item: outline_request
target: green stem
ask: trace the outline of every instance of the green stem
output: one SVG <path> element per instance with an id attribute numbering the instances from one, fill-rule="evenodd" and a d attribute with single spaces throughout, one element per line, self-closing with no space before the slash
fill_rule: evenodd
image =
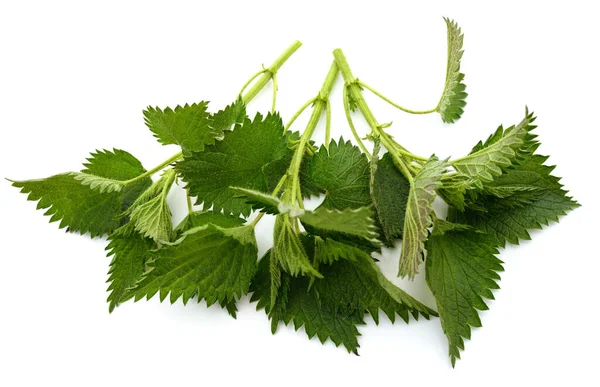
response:
<path id="1" fill-rule="evenodd" d="M 248 103 L 261 91 L 271 78 L 273 78 L 279 69 L 301 45 L 300 41 L 296 41 L 283 52 L 273 63 L 268 69 L 264 69 L 254 74 L 242 88 L 240 94 L 241 95 L 250 83 L 259 76 L 263 74 L 261 78 L 242 98 L 244 103 Z M 120 182 L 124 185 L 130 184 L 153 175 L 164 168 L 168 165 L 183 158 L 183 152 L 179 152 L 155 167 L 140 175 L 132 179 Z M 274 94 L 273 108 L 275 104 L 275 96 Z M 274 85 L 276 90 L 276 79 Z"/>
<path id="2" fill-rule="evenodd" d="M 186 189 L 186 196 L 188 211 L 190 214 L 193 213 L 193 205 L 190 194 L 189 193 L 189 189 Z"/>
<path id="3" fill-rule="evenodd" d="M 275 113 L 276 109 L 276 103 L 278 88 L 277 77 L 276 73 L 273 73 L 272 76 L 273 89 L 272 94 L 272 103 L 271 112 L 274 113 Z"/>
<path id="4" fill-rule="evenodd" d="M 328 148 L 331 140 L 331 105 L 329 99 L 327 99 L 326 102 L 326 108 L 325 106 L 326 112 L 326 117 L 325 136 L 325 147 Z"/>
<path id="5" fill-rule="evenodd" d="M 396 148 L 391 140 L 383 130 L 370 109 L 361 92 L 361 87 L 354 76 L 344 55 L 341 49 L 335 49 L 333 54 L 341 72 L 347 87 L 348 91 L 352 96 L 372 131 L 372 134 L 380 137 L 382 143 L 387 149 L 393 157 L 404 176 L 412 183 L 413 179 L 411 174 L 402 158 L 398 153 Z"/>
<path id="6" fill-rule="evenodd" d="M 291 118 L 287 123 L 285 126 L 285 131 L 287 131 L 295 121 L 310 105 L 314 103 L 317 98 L 318 97 L 313 97 L 315 98 L 312 98 L 303 105 Z"/>
<path id="7" fill-rule="evenodd" d="M 258 77 L 268 71 L 269 70 L 262 68 L 264 69 L 262 69 L 254 74 L 243 86 L 240 91 L 238 95 L 243 95 L 247 87 Z"/>
<path id="8" fill-rule="evenodd" d="M 425 158 L 414 154 L 410 152 L 405 148 L 397 142 L 386 132 L 382 130 L 380 130 L 380 134 L 381 133 L 383 137 L 385 137 L 387 142 L 393 145 L 398 152 L 404 156 L 410 159 L 422 162 L 428 161 L 428 158 Z"/>
<path id="9" fill-rule="evenodd" d="M 297 198 L 299 193 L 299 177 L 300 167 L 307 147 L 320 119 L 324 109 L 327 107 L 327 101 L 336 79 L 338 75 L 339 69 L 335 60 L 332 64 L 320 91 L 314 102 L 312 114 L 307 125 L 306 129 L 302 135 L 293 156 L 291 164 L 288 170 L 288 174 L 292 177 L 290 198 L 293 200 Z"/>
<path id="10" fill-rule="evenodd" d="M 372 156 L 364 144 L 362 140 L 358 134 L 353 122 L 349 105 L 348 92 L 347 87 L 344 87 L 343 96 L 344 109 L 348 124 L 356 141 L 358 145 L 370 161 Z"/>
<path id="11" fill-rule="evenodd" d="M 259 212 L 255 219 L 249 224 L 248 225 L 248 226 L 255 227 L 258 223 L 263 217 L 266 214 L 262 212 Z"/>
<path id="12" fill-rule="evenodd" d="M 174 155 L 165 161 L 155 167 L 140 175 L 132 179 L 123 182 L 122 184 L 125 185 L 133 183 L 142 179 L 153 175 L 168 165 L 182 158 L 183 156 L 182 152 L 178 152 L 178 153 Z"/>
<path id="13" fill-rule="evenodd" d="M 363 82 L 357 79 L 358 84 L 383 100 L 389 104 L 404 112 L 412 114 L 427 114 L 435 112 L 438 108 L 438 106 L 432 109 L 428 110 L 419 111 L 406 108 L 392 101 L 376 90 L 370 86 Z"/>
<path id="14" fill-rule="evenodd" d="M 174 169 L 167 169 L 164 174 L 163 177 L 165 178 L 165 182 L 162 189 L 161 194 L 161 198 L 166 201 L 166 197 L 170 190 L 174 182 L 176 177 L 176 173 Z"/>
<path id="15" fill-rule="evenodd" d="M 299 49 L 302 43 L 298 41 L 295 41 L 273 62 L 271 66 L 261 72 L 262 76 L 242 98 L 245 104 L 251 101 L 266 85 L 273 77 L 273 75 L 277 73 L 279 69 L 289 58 L 293 53 Z"/>

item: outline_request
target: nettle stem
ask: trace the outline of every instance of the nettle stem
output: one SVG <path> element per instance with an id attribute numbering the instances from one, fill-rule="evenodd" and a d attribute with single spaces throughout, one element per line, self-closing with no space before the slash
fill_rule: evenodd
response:
<path id="1" fill-rule="evenodd" d="M 132 179 L 123 182 L 122 184 L 125 185 L 133 183 L 147 177 L 151 176 L 165 168 L 167 166 L 181 159 L 183 156 L 182 152 L 178 152 L 178 153 L 172 156 L 168 159 L 161 163 L 155 167 L 140 175 Z"/>
<path id="2" fill-rule="evenodd" d="M 371 135 L 379 138 L 381 142 L 391 154 L 400 170 L 407 179 L 412 182 L 413 176 L 408 167 L 407 162 L 399 150 L 397 145 L 386 132 L 383 131 L 382 126 L 377 120 L 368 105 L 362 94 L 360 82 L 354 76 L 344 55 L 341 49 L 335 49 L 333 53 L 335 60 L 338 65 L 346 84 L 344 92 L 349 94 L 353 99 L 356 105 L 361 112 L 371 129 Z M 351 128 L 355 137 L 358 137 L 355 130 L 351 124 Z M 361 148 L 365 148 L 360 141 Z M 351 116 L 347 111 L 347 117 Z M 348 105 L 344 107 L 348 110 Z M 345 101 L 348 102 L 348 97 Z"/>
<path id="3" fill-rule="evenodd" d="M 242 98 L 244 104 L 248 104 L 268 83 L 272 78 L 274 85 L 272 104 L 272 110 L 275 110 L 277 86 L 276 74 L 281 67 L 291 56 L 291 55 L 301 47 L 302 42 L 296 41 L 291 45 L 273 62 L 271 66 L 256 73 L 247 81 L 241 90 Z M 160 164 L 144 173 L 132 179 L 122 182 L 122 185 L 127 185 L 153 175 L 162 170 L 169 165 L 183 158 L 183 152 L 178 152 Z M 262 74 L 262 76 L 252 87 L 249 91 L 243 94 L 245 89 L 257 78 Z M 188 201 L 188 209 L 191 209 L 189 199 Z"/>
<path id="4" fill-rule="evenodd" d="M 296 51 L 301 47 L 302 43 L 298 41 L 294 41 L 271 65 L 271 66 L 255 74 L 245 86 L 240 94 L 242 94 L 246 87 L 255 79 L 262 74 L 262 76 L 258 80 L 242 98 L 245 104 L 249 103 L 268 83 L 277 73 L 280 68 L 291 56 Z M 275 97 L 273 97 L 273 108 L 275 103 Z M 274 88 L 276 89 L 276 84 Z"/>
<path id="5" fill-rule="evenodd" d="M 425 114 L 433 113 L 437 111 L 439 104 L 434 108 L 427 110 L 417 111 L 419 110 L 412 110 L 404 107 L 394 102 L 388 98 L 372 87 L 362 81 L 357 80 L 358 84 L 365 89 L 369 90 L 372 93 L 384 101 L 402 111 L 407 113 L 420 115 Z"/>
<path id="6" fill-rule="evenodd" d="M 299 183 L 299 176 L 302 160 L 314 132 L 321 118 L 323 112 L 327 109 L 329 96 L 339 72 L 338 64 L 334 61 L 331 66 L 320 91 L 318 95 L 314 100 L 312 113 L 306 128 L 299 141 L 296 148 L 287 174 L 292 178 L 291 185 L 291 192 L 289 198 L 290 201 L 297 199 L 301 204 L 302 200 Z"/>

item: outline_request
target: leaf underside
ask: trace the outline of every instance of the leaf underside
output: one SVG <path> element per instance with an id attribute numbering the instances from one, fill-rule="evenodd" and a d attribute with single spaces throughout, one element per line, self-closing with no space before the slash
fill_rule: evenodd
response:
<path id="1" fill-rule="evenodd" d="M 539 155 L 530 155 L 516 165 L 506 170 L 504 174 L 496 178 L 486 186 L 487 190 L 476 198 L 464 212 L 458 211 L 451 211 L 452 220 L 471 225 L 491 236 L 496 246 L 505 246 L 506 242 L 518 244 L 520 240 L 531 240 L 528 230 L 539 229 L 553 221 L 558 221 L 559 216 L 565 215 L 568 211 L 580 206 L 568 194 L 560 182 L 560 178 L 550 175 L 554 168 L 544 164 L 548 157 Z M 492 194 L 499 192 L 505 197 L 499 197 Z"/>
<path id="2" fill-rule="evenodd" d="M 431 225 L 433 221 L 432 215 L 433 211 L 432 203 L 436 196 L 436 189 L 442 185 L 441 178 L 445 172 L 448 165 L 447 160 L 439 160 L 433 155 L 423 166 L 415 176 L 410 188 L 406 209 L 404 223 L 403 236 L 399 269 L 399 275 L 403 277 L 408 276 L 411 280 L 417 274 L 419 265 L 423 260 L 424 244 L 428 236 L 428 229 Z"/>
<path id="3" fill-rule="evenodd" d="M 452 123 L 459 119 L 463 113 L 466 105 L 466 98 L 468 94 L 465 91 L 466 87 L 464 83 L 464 74 L 460 72 L 460 65 L 464 50 L 462 49 L 464 36 L 456 22 L 444 17 L 447 27 L 447 41 L 448 49 L 446 73 L 446 77 L 444 89 L 436 110 L 441 116 L 443 122 Z"/>
<path id="4" fill-rule="evenodd" d="M 494 134 L 490 136 L 486 142 L 477 144 L 470 154 L 452 163 L 457 172 L 468 178 L 470 183 L 474 185 L 479 189 L 483 189 L 483 185 L 493 181 L 495 177 L 499 176 L 503 173 L 503 169 L 507 168 L 515 162 L 520 154 L 519 150 L 530 142 L 533 136 L 529 133 L 536 127 L 533 123 L 537 117 L 527 111 L 524 119 L 519 124 L 509 127 L 505 131 L 501 125 Z"/>

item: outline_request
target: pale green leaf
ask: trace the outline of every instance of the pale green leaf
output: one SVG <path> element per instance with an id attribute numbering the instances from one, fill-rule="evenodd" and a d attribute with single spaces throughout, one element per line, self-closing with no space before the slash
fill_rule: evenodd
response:
<path id="1" fill-rule="evenodd" d="M 273 261 L 277 263 L 286 272 L 293 276 L 304 275 L 308 275 L 320 277 L 321 275 L 315 269 L 310 262 L 306 252 L 303 246 L 298 233 L 294 226 L 295 220 L 288 214 L 276 215 L 274 230 L 274 242 L 271 254 Z"/>
<path id="2" fill-rule="evenodd" d="M 178 224 L 174 230 L 177 238 L 181 236 L 185 231 L 211 223 L 217 226 L 228 228 L 232 228 L 241 226 L 245 223 L 244 219 L 236 216 L 228 215 L 211 211 L 195 211 L 190 213 Z"/>
<path id="3" fill-rule="evenodd" d="M 75 180 L 80 181 L 81 184 L 89 186 L 91 190 L 96 190 L 100 192 L 117 192 L 122 190 L 124 186 L 123 182 L 116 180 L 94 175 L 78 172 L 72 172 L 70 176 L 73 176 Z"/>
<path id="4" fill-rule="evenodd" d="M 378 243 L 378 237 L 377 228 L 374 221 L 372 208 L 368 207 L 362 207 L 355 209 L 331 210 L 321 206 L 314 211 L 306 211 L 298 217 L 302 222 L 315 228 L 327 232 L 336 232 L 362 238 L 376 244 Z"/>
<path id="5" fill-rule="evenodd" d="M 505 130 L 501 127 L 490 137 L 485 146 L 470 154 L 453 162 L 453 166 L 459 173 L 472 179 L 473 184 L 483 190 L 483 184 L 489 182 L 493 181 L 495 176 L 500 176 L 504 168 L 510 166 L 516 159 L 519 148 L 525 145 L 527 136 L 530 131 L 536 127 L 532 124 L 535 119 L 532 113 L 526 112 L 526 116 L 520 123 Z"/>
<path id="6" fill-rule="evenodd" d="M 554 166 L 543 165 L 549 157 L 538 155 L 529 155 L 486 186 L 487 193 L 480 194 L 472 204 L 463 212 L 458 211 L 450 212 L 454 220 L 471 225 L 493 237 L 497 246 L 504 246 L 506 242 L 518 244 L 520 240 L 531 240 L 528 230 L 539 229 L 553 221 L 558 221 L 559 217 L 580 205 L 570 197 L 560 182 L 560 178 L 551 175 Z M 499 190 L 504 194 L 515 187 L 511 196 L 501 198 L 489 193 Z"/>
<path id="7" fill-rule="evenodd" d="M 467 93 L 465 91 L 466 87 L 463 82 L 464 78 L 464 74 L 460 72 L 461 60 L 464 52 L 462 48 L 463 46 L 463 35 L 460 28 L 455 21 L 444 17 L 447 27 L 447 48 L 448 52 L 447 57 L 446 77 L 444 89 L 436 110 L 441 115 L 443 122 L 452 123 L 460 118 L 463 112 L 466 102 Z"/>
<path id="8" fill-rule="evenodd" d="M 412 181 L 408 198 L 404 223 L 404 230 L 402 242 L 399 270 L 399 275 L 403 277 L 407 276 L 412 279 L 417 274 L 419 265 L 423 260 L 424 243 L 428 235 L 428 229 L 432 223 L 432 217 L 433 209 L 432 204 L 436 196 L 436 191 L 441 185 L 441 177 L 446 172 L 448 165 L 447 160 L 439 160 L 433 155 L 422 167 Z"/>
<path id="9" fill-rule="evenodd" d="M 259 191 L 238 187 L 232 187 L 230 188 L 238 194 L 234 197 L 246 198 L 246 204 L 250 204 L 254 210 L 258 210 L 270 214 L 275 214 L 289 212 L 277 197 Z M 293 207 L 288 206 L 290 211 Z"/>
<path id="10" fill-rule="evenodd" d="M 175 179 L 176 175 L 174 169 L 169 169 L 164 172 L 162 177 L 133 203 L 127 213 L 135 227 L 135 230 L 142 234 L 143 236 L 151 238 L 158 242 L 170 241 L 173 233 L 173 227 L 171 213 L 170 209 L 167 203 L 167 195 Z"/>

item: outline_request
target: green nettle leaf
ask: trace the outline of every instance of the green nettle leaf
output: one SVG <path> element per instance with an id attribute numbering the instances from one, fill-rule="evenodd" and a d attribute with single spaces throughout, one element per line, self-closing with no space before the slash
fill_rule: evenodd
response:
<path id="1" fill-rule="evenodd" d="M 359 148 L 340 138 L 338 142 L 332 141 L 328 147 L 321 146 L 317 152 L 302 164 L 300 179 L 303 196 L 317 195 L 325 192 L 325 197 L 320 207 L 331 210 L 340 210 L 355 209 L 372 206 L 372 202 L 369 191 L 370 179 L 370 169 L 369 162 Z M 326 232 L 322 229 L 317 229 L 305 223 L 305 227 L 310 232 L 326 237 L 331 237 L 362 248 L 370 252 L 378 250 L 381 244 L 378 240 L 375 244 L 368 241 L 345 234 L 333 232 Z"/>
<path id="2" fill-rule="evenodd" d="M 245 223 L 245 219 L 238 217 L 215 212 L 213 211 L 195 211 L 188 214 L 177 226 L 174 231 L 178 239 L 184 232 L 197 227 L 205 225 L 209 223 L 225 228 L 233 228 L 241 226 Z"/>
<path id="3" fill-rule="evenodd" d="M 407 203 L 399 269 L 399 275 L 403 277 L 408 276 L 412 279 L 418 271 L 418 266 L 423 260 L 424 243 L 427 239 L 428 233 L 428 228 L 432 223 L 432 217 L 433 209 L 432 204 L 436 196 L 436 191 L 441 185 L 441 178 L 446 171 L 448 166 L 447 160 L 439 160 L 433 155 L 423 166 L 419 171 L 411 184 L 409 195 Z"/>
<path id="4" fill-rule="evenodd" d="M 173 226 L 170 208 L 167 203 L 167 195 L 171 188 L 177 175 L 173 169 L 169 169 L 164 172 L 162 177 L 155 183 L 134 202 L 127 212 L 136 230 L 144 236 L 151 238 L 158 242 L 163 242 L 170 241 L 173 233 Z"/>
<path id="5" fill-rule="evenodd" d="M 392 246 L 395 239 L 402 238 L 403 233 L 406 208 L 410 190 L 410 183 L 395 166 L 391 155 L 387 153 L 380 159 L 376 156 L 374 151 L 374 155 L 371 161 L 372 165 L 371 172 L 371 195 L 378 219 L 380 225 L 388 247 Z"/>
<path id="6" fill-rule="evenodd" d="M 60 228 L 68 227 L 69 231 L 84 234 L 89 232 L 91 237 L 101 236 L 112 232 L 125 223 L 127 219 L 119 218 L 120 214 L 128 208 L 132 203 L 151 183 L 151 178 L 143 178 L 125 186 L 121 190 L 111 191 L 92 189 L 87 185 L 82 184 L 72 172 L 56 175 L 42 179 L 22 181 L 13 181 L 12 185 L 21 189 L 22 193 L 28 194 L 28 200 L 39 201 L 37 209 L 47 209 L 45 215 L 51 216 L 50 222 L 60 221 Z M 112 151 L 105 150 L 92 153 L 82 173 L 108 179 L 123 181 L 133 179 L 144 173 L 145 169 L 137 159 L 127 152 L 116 149 Z"/>
<path id="7" fill-rule="evenodd" d="M 229 304 L 248 292 L 250 281 L 256 270 L 257 250 L 253 227 L 246 226 L 231 228 L 224 228 L 210 223 L 186 231 L 180 239 L 172 244 L 164 246 L 155 252 L 152 260 L 148 262 L 150 269 L 136 287 L 125 295 L 123 299 L 133 298 L 137 301 L 145 297 L 149 299 L 159 292 L 161 303 L 168 296 L 171 303 L 175 303 L 180 297 L 185 305 L 192 297 L 197 296 L 199 301 L 204 299 L 209 306 L 216 302 L 230 310 L 236 310 Z"/>
<path id="8" fill-rule="evenodd" d="M 496 178 L 485 187 L 489 190 L 478 197 L 473 206 L 485 211 L 467 208 L 465 212 L 453 212 L 454 219 L 460 222 L 469 224 L 483 231 L 491 236 L 497 246 L 504 246 L 506 242 L 517 244 L 520 239 L 527 240 L 531 239 L 528 230 L 535 229 L 540 229 L 551 221 L 558 221 L 558 217 L 580 205 L 567 194 L 560 182 L 560 178 L 550 175 L 554 167 L 543 165 L 548 156 L 532 155 L 507 170 L 504 174 Z M 499 190 L 505 193 L 509 190 L 513 190 L 512 196 L 505 198 L 495 196 L 491 193 Z"/>
<path id="9" fill-rule="evenodd" d="M 372 205 L 369 190 L 369 163 L 366 157 L 358 147 L 352 145 L 350 141 L 344 141 L 341 137 L 338 142 L 332 141 L 328 148 L 324 146 L 302 165 L 301 176 L 302 193 L 306 196 L 315 195 L 326 193 L 322 206 L 329 209 L 343 210 L 348 208 L 355 209 Z"/>
<path id="10" fill-rule="evenodd" d="M 93 190 L 97 190 L 102 193 L 103 192 L 110 192 L 121 191 L 125 185 L 121 182 L 116 180 L 94 175 L 78 172 L 72 172 L 71 174 L 75 180 L 79 181 L 83 185 L 87 185 Z"/>
<path id="11" fill-rule="evenodd" d="M 339 308 L 349 308 L 353 310 L 367 310 L 378 325 L 379 319 L 378 311 L 382 310 L 393 323 L 397 314 L 407 323 L 409 319 L 409 312 L 416 319 L 420 314 L 428 319 L 430 315 L 437 316 L 436 312 L 419 302 L 392 283 L 385 277 L 371 256 L 359 249 L 331 240 L 322 240 L 316 237 L 315 261 L 325 263 L 318 267 L 324 278 L 314 281 L 314 286 L 322 301 Z"/>
<path id="12" fill-rule="evenodd" d="M 240 96 L 234 103 L 227 106 L 223 109 L 212 115 L 212 121 L 211 126 L 214 130 L 219 132 L 223 132 L 227 130 L 231 130 L 233 125 L 242 124 L 246 116 L 246 107 Z"/>
<path id="13" fill-rule="evenodd" d="M 465 100 L 468 94 L 465 91 L 466 87 L 463 82 L 464 78 L 464 74 L 460 72 L 460 66 L 462 57 L 464 52 L 463 48 L 463 35 L 460 28 L 455 21 L 444 17 L 447 27 L 448 49 L 447 62 L 446 79 L 443 93 L 436 109 L 441 116 L 443 121 L 448 123 L 452 123 L 459 119 L 463 113 L 466 102 Z"/>
<path id="14" fill-rule="evenodd" d="M 150 239 L 145 237 L 134 231 L 131 222 L 118 229 L 108 237 L 109 243 L 106 249 L 108 252 L 107 257 L 113 256 L 110 265 L 108 283 L 110 283 L 108 290 L 110 294 L 107 300 L 109 303 L 109 312 L 113 311 L 115 307 L 119 305 L 125 293 L 136 286 L 137 282 L 142 278 L 147 269 L 146 263 L 151 256 L 151 250 L 156 247 L 155 243 Z"/>
<path id="15" fill-rule="evenodd" d="M 359 333 L 357 327 L 364 324 L 363 318 L 364 310 L 339 309 L 322 303 L 315 291 L 309 288 L 310 280 L 306 277 L 292 277 L 285 273 L 281 273 L 281 283 L 275 291 L 277 293 L 276 302 L 272 303 L 272 295 L 271 261 L 272 257 L 270 251 L 259 261 L 257 275 L 253 278 L 250 290 L 252 293 L 251 302 L 258 301 L 257 310 L 264 308 L 271 321 L 272 332 L 275 333 L 280 322 L 287 325 L 292 321 L 296 331 L 303 326 L 309 338 L 316 336 L 323 344 L 328 338 L 337 346 L 343 344 L 349 352 L 357 353 L 359 347 L 358 340 Z"/>
<path id="16" fill-rule="evenodd" d="M 321 263 L 329 264 L 330 265 L 341 259 L 352 260 L 352 261 L 359 260 L 364 255 L 371 256 L 360 249 L 342 242 L 337 241 L 334 239 L 328 238 L 324 239 L 318 236 L 310 236 L 314 238 L 314 263 L 317 267 Z"/>
<path id="17" fill-rule="evenodd" d="M 335 209 L 333 211 L 321 206 L 314 211 L 306 211 L 298 217 L 302 222 L 326 233 L 334 232 L 341 233 L 365 239 L 375 244 L 379 244 L 377 229 L 373 217 L 373 210 L 369 207 L 363 207 L 355 209 L 346 209 L 342 211 Z"/>
<path id="18" fill-rule="evenodd" d="M 294 227 L 294 222 L 288 213 L 276 216 L 274 231 L 274 242 L 271 254 L 273 262 L 278 264 L 285 272 L 293 276 L 306 275 L 321 277 L 320 273 L 314 268 L 310 262 L 306 251 L 302 243 L 299 235 Z"/>
<path id="19" fill-rule="evenodd" d="M 382 311 L 394 324 L 398 315 L 404 322 L 439 315 L 453 367 L 474 327 L 482 326 L 478 311 L 488 309 L 483 299 L 492 299 L 503 268 L 496 248 L 530 238 L 529 231 L 546 225 L 578 206 L 552 172 L 554 167 L 544 165 L 548 157 L 535 154 L 540 144 L 533 131 L 535 118 L 526 108 L 525 118 L 517 125 L 499 129 L 475 145 L 467 156 L 451 161 L 432 156 L 428 159 L 411 153 L 386 132 L 391 124 L 379 124 L 361 93 L 365 89 L 404 112 L 418 114 L 439 113 L 444 123 L 453 123 L 462 116 L 467 95 L 461 65 L 464 38 L 459 25 L 446 17 L 448 46 L 445 86 L 436 109 L 415 111 L 400 106 L 355 77 L 341 49 L 333 50 L 334 59 L 320 92 L 291 117 L 289 126 L 312 104 L 313 112 L 303 134 L 286 129 L 278 113 L 248 117 L 245 106 L 270 79 L 276 84 L 276 71 L 301 44 L 295 41 L 271 66 L 262 70 L 247 82 L 237 100 L 215 113 L 209 112 L 207 101 L 171 108 L 148 107 L 143 113 L 146 125 L 161 144 L 179 145 L 182 151 L 147 171 L 133 155 L 121 150 L 93 152 L 81 171 L 68 172 L 43 179 L 11 182 L 62 228 L 94 237 L 108 234 L 107 256 L 111 258 L 107 282 L 109 312 L 128 300 L 152 299 L 156 294 L 161 301 L 206 301 L 207 306 L 217 304 L 235 318 L 239 299 L 251 292 L 251 300 L 267 313 L 274 334 L 281 323 L 304 329 L 309 338 L 317 337 L 323 343 L 328 340 L 358 355 L 359 329 L 369 314 L 378 325 Z M 402 237 L 398 276 L 415 278 L 427 250 L 426 281 L 435 298 L 437 312 L 412 297 L 384 276 L 373 253 L 394 245 Z M 344 110 L 358 147 L 343 139 L 330 141 L 331 108 L 330 93 L 340 72 L 344 79 Z M 185 183 L 188 213 L 175 229 L 167 197 L 177 178 Z M 254 228 L 266 213 L 274 216 L 273 245 L 259 261 Z M 363 139 L 375 143 L 372 156 L 352 125 L 351 112 L 359 109 L 372 131 Z M 312 139 L 322 115 L 326 113 L 326 144 L 317 148 Z M 437 218 L 432 204 L 438 195 L 449 205 L 446 220 Z M 324 199 L 314 210 L 304 208 L 304 199 L 316 196 Z M 195 212 L 190 197 L 204 208 Z M 260 212 L 251 222 L 246 219 L 253 211 Z M 150 177 L 162 171 L 161 177 L 154 183 Z M 388 152 L 380 157 L 382 143 Z"/>
<path id="20" fill-rule="evenodd" d="M 143 112 L 146 124 L 161 144 L 166 145 L 171 144 L 180 145 L 185 152 L 199 152 L 203 150 L 206 145 L 215 143 L 215 138 L 223 136 L 223 130 L 213 128 L 211 116 L 207 109 L 208 103 L 204 101 L 190 105 L 178 106 L 174 109 L 168 107 L 164 109 L 149 107 Z"/>
<path id="21" fill-rule="evenodd" d="M 359 333 L 356 327 L 364 324 L 363 317 L 369 311 L 378 322 L 378 310 L 383 310 L 393 322 L 397 313 L 407 322 L 411 313 L 416 319 L 420 313 L 427 318 L 436 313 L 412 298 L 385 278 L 371 257 L 359 249 L 330 239 L 325 240 L 307 235 L 301 235 L 302 244 L 309 257 L 320 264 L 327 274 L 320 279 L 301 277 L 292 277 L 286 273 L 281 273 L 280 283 L 275 292 L 277 296 L 274 302 L 271 296 L 273 283 L 270 270 L 272 259 L 272 249 L 261 259 L 257 273 L 251 283 L 252 301 L 258 301 L 257 309 L 265 309 L 271 321 L 274 334 L 280 321 L 288 324 L 293 321 L 296 331 L 303 325 L 310 339 L 316 334 L 322 343 L 329 338 L 338 346 L 342 344 L 351 352 L 357 354 Z"/>
<path id="22" fill-rule="evenodd" d="M 475 147 L 475 151 L 464 157 L 453 162 L 453 167 L 460 173 L 472 179 L 473 184 L 483 190 L 483 184 L 489 182 L 493 181 L 495 176 L 500 176 L 503 168 L 510 166 L 516 160 L 518 149 L 525 145 L 529 132 L 536 127 L 532 124 L 535 119 L 532 113 L 526 112 L 526 117 L 517 125 L 504 130 L 501 126 L 483 145 L 479 144 Z"/>
<path id="23" fill-rule="evenodd" d="M 473 179 L 465 175 L 456 173 L 445 175 L 442 179 L 443 185 L 437 190 L 437 194 L 448 204 L 455 207 L 461 211 L 465 209 L 466 203 L 470 195 L 476 194 L 475 190 L 476 185 Z"/>
<path id="24" fill-rule="evenodd" d="M 265 213 L 272 214 L 287 213 L 294 209 L 292 206 L 283 204 L 278 197 L 254 190 L 237 187 L 232 187 L 230 188 L 238 193 L 237 197 L 244 198 L 246 199 L 246 203 L 251 205 L 254 210 L 259 210 Z"/>
<path id="25" fill-rule="evenodd" d="M 258 113 L 252 122 L 246 118 L 243 124 L 232 131 L 226 132 L 223 139 L 214 145 L 207 146 L 204 152 L 193 153 L 177 164 L 177 169 L 186 183 L 191 195 L 197 197 L 197 204 L 204 203 L 204 208 L 238 215 L 242 214 L 248 216 L 253 208 L 230 187 L 239 187 L 264 192 L 272 192 L 280 178 L 285 174 L 293 153 L 288 147 L 288 135 L 283 133 L 283 125 L 278 114 L 268 114 L 265 118 Z"/>
<path id="26" fill-rule="evenodd" d="M 477 311 L 489 309 L 482 298 L 493 299 L 492 289 L 499 289 L 497 282 L 500 278 L 497 272 L 503 271 L 502 262 L 495 256 L 498 252 L 493 246 L 493 240 L 488 235 L 471 230 L 453 230 L 445 232 L 441 231 L 432 234 L 427 243 L 426 280 L 435 297 L 442 327 L 448 339 L 451 360 L 453 367 L 456 359 L 460 359 L 460 350 L 464 349 L 464 339 L 470 339 L 471 327 L 481 327 L 481 322 Z"/>

